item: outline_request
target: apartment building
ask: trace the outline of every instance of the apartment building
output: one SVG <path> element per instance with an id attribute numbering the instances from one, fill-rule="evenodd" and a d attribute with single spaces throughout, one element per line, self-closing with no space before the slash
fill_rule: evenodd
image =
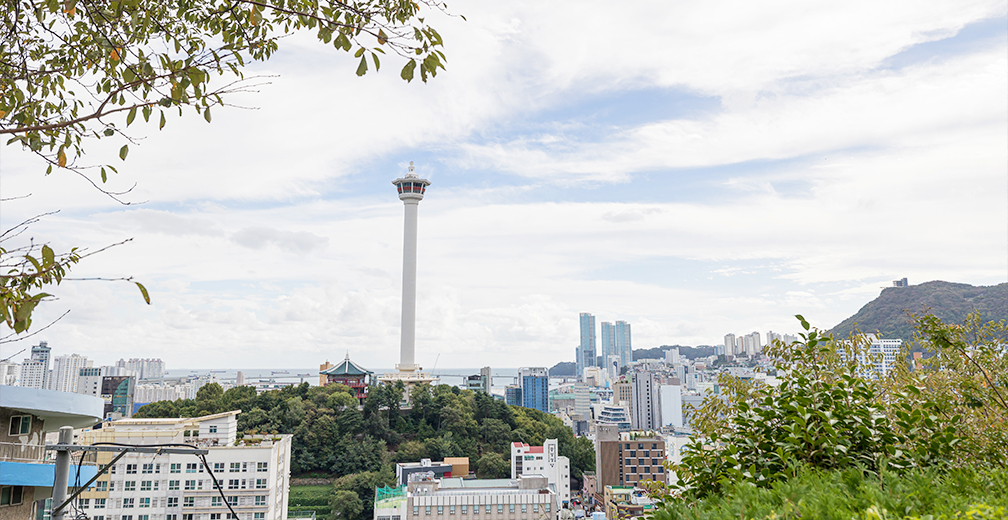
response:
<path id="1" fill-rule="evenodd" d="M 196 418 L 148 419 L 125 419 L 109 423 L 101 429 L 80 433 L 80 443 L 86 445 L 98 442 L 114 442 L 134 445 L 185 444 L 210 450 L 206 457 L 209 468 L 205 468 L 197 456 L 185 454 L 127 454 L 96 482 L 95 489 L 81 494 L 78 508 L 93 520 L 263 520 L 285 519 L 287 515 L 291 435 L 247 436 L 237 439 L 237 417 L 239 410 Z M 99 455 L 99 464 L 109 464 L 114 454 L 104 452 Z M 223 498 L 214 483 L 215 478 L 223 492 Z"/>
<path id="2" fill-rule="evenodd" d="M 559 506 L 556 491 L 543 476 L 525 476 L 517 479 L 469 479 L 453 478 L 418 480 L 397 488 L 378 488 L 375 495 L 374 520 L 555 520 L 558 516 Z"/>

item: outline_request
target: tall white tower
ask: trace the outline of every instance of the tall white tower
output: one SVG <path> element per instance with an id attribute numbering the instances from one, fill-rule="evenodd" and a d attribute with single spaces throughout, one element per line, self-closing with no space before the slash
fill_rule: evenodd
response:
<path id="1" fill-rule="evenodd" d="M 421 179 L 415 174 L 412 160 L 408 172 L 405 176 L 391 182 L 397 187 L 399 197 L 404 203 L 405 212 L 404 217 L 403 274 L 402 296 L 400 362 L 396 365 L 397 373 L 381 375 L 378 380 L 385 382 L 403 381 L 408 384 L 428 383 L 437 380 L 428 374 L 421 373 L 422 368 L 415 363 L 416 286 L 417 244 L 417 228 L 418 206 L 424 195 L 427 186 L 431 184 L 427 179 Z"/>

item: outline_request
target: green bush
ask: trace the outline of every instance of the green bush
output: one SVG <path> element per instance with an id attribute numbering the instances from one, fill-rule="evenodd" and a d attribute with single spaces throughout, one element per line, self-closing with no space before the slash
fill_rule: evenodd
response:
<path id="1" fill-rule="evenodd" d="M 955 468 L 943 471 L 937 468 L 911 469 L 900 474 L 887 472 L 880 479 L 855 468 L 824 471 L 801 465 L 790 479 L 777 481 L 764 489 L 747 482 L 734 482 L 724 486 L 722 495 L 689 501 L 663 502 L 655 508 L 650 520 L 710 520 L 765 519 L 884 520 L 903 519 L 926 520 L 953 519 L 1008 519 L 1008 471 L 1000 469 Z"/>

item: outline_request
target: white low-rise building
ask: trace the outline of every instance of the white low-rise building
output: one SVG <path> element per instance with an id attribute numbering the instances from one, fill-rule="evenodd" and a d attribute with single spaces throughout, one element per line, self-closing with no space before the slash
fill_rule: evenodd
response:
<path id="1" fill-rule="evenodd" d="M 93 491 L 87 491 L 80 496 L 78 507 L 93 520 L 262 520 L 287 519 L 291 435 L 274 435 L 237 438 L 237 417 L 239 410 L 200 417 L 169 419 L 126 419 L 107 423 L 102 429 L 82 432 L 78 440 L 84 445 L 109 442 L 133 445 L 183 444 L 210 450 L 206 456 L 209 472 L 195 454 L 127 454 L 117 462 L 110 471 L 99 478 Z M 108 464 L 115 454 L 101 451 L 98 464 Z M 216 478 L 223 493 L 214 484 Z"/>
<path id="2" fill-rule="evenodd" d="M 547 478 L 548 483 L 555 488 L 561 504 L 570 504 L 570 462 L 567 457 L 559 456 L 558 439 L 547 439 L 542 446 L 531 446 L 525 443 L 515 442 L 511 443 L 511 478 L 515 479 L 531 475 L 540 475 Z"/>
<path id="3" fill-rule="evenodd" d="M 375 495 L 374 520 L 555 520 L 560 509 L 556 489 L 542 476 L 536 475 L 512 479 L 468 479 L 454 478 L 415 480 L 402 487 L 394 488 L 378 488 Z"/>

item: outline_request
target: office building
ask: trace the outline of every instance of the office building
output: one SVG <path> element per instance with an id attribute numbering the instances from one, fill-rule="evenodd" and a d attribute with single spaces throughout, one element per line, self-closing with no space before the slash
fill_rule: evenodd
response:
<path id="1" fill-rule="evenodd" d="M 653 480 L 666 483 L 666 475 L 663 463 L 665 456 L 665 438 L 645 432 L 631 431 L 622 433 L 615 425 L 596 425 L 596 474 L 599 487 L 612 486 L 629 486 L 640 485 L 641 481 Z"/>
<path id="2" fill-rule="evenodd" d="M 631 428 L 630 415 L 628 410 L 625 406 L 621 406 L 606 404 L 601 404 L 597 406 L 598 413 L 597 414 L 596 424 L 614 426 L 619 431 L 629 431 Z"/>
<path id="3" fill-rule="evenodd" d="M 579 416 L 581 420 L 585 420 L 589 419 L 591 413 L 590 408 L 591 402 L 590 393 L 588 385 L 582 382 L 576 382 L 573 387 L 574 399 L 574 413 Z"/>
<path id="4" fill-rule="evenodd" d="M 631 374 L 631 422 L 633 430 L 643 430 L 647 431 L 660 429 L 658 387 L 654 372 L 643 371 Z"/>
<path id="5" fill-rule="evenodd" d="M 94 490 L 83 493 L 79 502 L 81 511 L 93 518 L 122 519 L 213 520 L 230 518 L 232 508 L 241 520 L 287 519 L 291 442 L 291 435 L 247 435 L 237 439 L 237 410 L 194 418 L 146 419 L 124 419 L 107 424 L 101 429 L 80 433 L 80 443 L 86 445 L 102 442 L 130 444 L 187 444 L 210 451 L 205 457 L 209 467 L 205 468 L 198 457 L 188 454 L 146 454 L 128 453 L 115 464 L 109 472 L 99 477 Z M 98 464 L 108 464 L 115 454 L 100 451 Z M 214 484 L 215 478 L 225 493 L 223 500 Z"/>
<path id="6" fill-rule="evenodd" d="M 604 363 L 610 359 L 610 356 L 618 356 L 616 344 L 615 328 L 611 322 L 602 322 L 600 325 L 599 348 L 601 357 Z"/>
<path id="7" fill-rule="evenodd" d="M 456 477 L 436 479 L 415 480 L 397 488 L 382 487 L 375 490 L 375 496 L 373 520 L 428 520 L 433 517 L 460 520 L 557 520 L 560 506 L 556 490 L 549 485 L 545 476 L 526 476 L 516 479 L 464 479 Z"/>
<path id="8" fill-rule="evenodd" d="M 52 359 L 53 367 L 49 384 L 49 389 L 61 392 L 76 392 L 78 384 L 79 373 L 81 369 L 90 367 L 91 363 L 86 357 L 75 354 L 57 356 Z"/>
<path id="9" fill-rule="evenodd" d="M 55 470 L 51 453 L 45 450 L 46 435 L 58 432 L 61 427 L 84 428 L 90 427 L 101 421 L 103 414 L 103 403 L 101 399 L 71 393 L 24 387 L 4 387 L 0 392 L 0 489 L 0 519 L 23 520 L 48 518 L 47 510 L 51 507 Z M 86 464 L 79 467 L 81 483 L 85 483 L 97 473 L 95 466 Z M 71 486 L 79 466 L 70 464 Z"/>
<path id="10" fill-rule="evenodd" d="M 549 413 L 549 386 L 548 369 L 541 367 L 527 367 L 519 369 L 519 383 L 521 387 L 521 398 L 522 406 L 529 408 L 533 408 L 544 412 Z"/>
<path id="11" fill-rule="evenodd" d="M 547 439 L 542 446 L 532 446 L 519 442 L 512 442 L 511 447 L 511 478 L 515 479 L 535 475 L 546 477 L 548 484 L 556 489 L 560 503 L 564 505 L 570 503 L 570 462 L 568 458 L 559 455 L 558 439 Z"/>
<path id="12" fill-rule="evenodd" d="M 613 387 L 613 391 L 612 404 L 629 407 L 632 402 L 632 394 L 631 383 L 626 381 L 618 381 L 612 385 Z"/>
<path id="13" fill-rule="evenodd" d="M 577 377 L 583 378 L 584 374 L 584 368 L 588 366 L 597 366 L 596 353 L 596 336 L 595 317 L 589 313 L 580 313 L 579 318 L 580 342 L 577 353 Z"/>
<path id="14" fill-rule="evenodd" d="M 516 385 L 509 385 L 505 387 L 505 403 L 512 406 L 523 406 L 522 393 L 522 389 L 520 385 L 514 384 Z"/>
<path id="15" fill-rule="evenodd" d="M 621 362 L 621 366 L 629 366 L 633 360 L 632 353 L 631 332 L 631 328 L 630 324 L 624 321 L 616 321 L 614 326 L 615 336 L 615 345 L 616 353 L 620 356 Z"/>

